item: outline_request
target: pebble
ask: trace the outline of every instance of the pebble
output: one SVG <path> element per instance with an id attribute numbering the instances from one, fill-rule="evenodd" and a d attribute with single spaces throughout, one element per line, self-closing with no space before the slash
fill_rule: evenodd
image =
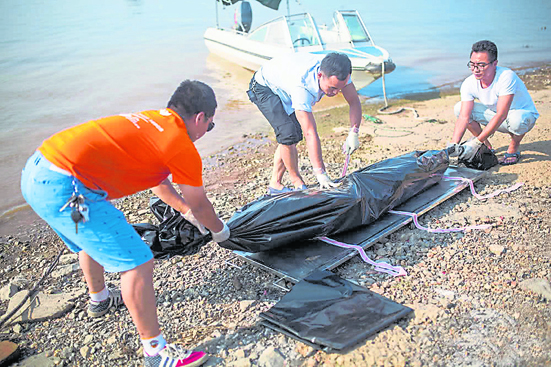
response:
<path id="1" fill-rule="evenodd" d="M 498 256 L 502 255 L 505 251 L 505 247 L 504 247 L 500 245 L 496 245 L 494 244 L 489 246 L 489 250 L 494 254 Z"/>

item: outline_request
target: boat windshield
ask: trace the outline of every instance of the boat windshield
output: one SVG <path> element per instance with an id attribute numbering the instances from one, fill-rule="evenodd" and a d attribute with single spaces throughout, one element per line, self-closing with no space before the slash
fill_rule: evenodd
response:
<path id="1" fill-rule="evenodd" d="M 346 10 L 338 11 L 340 10 L 334 12 L 333 21 L 334 26 L 332 31 L 336 33 L 338 41 L 343 42 L 350 42 L 352 46 L 362 44 L 374 44 L 358 12 L 351 10 Z M 325 34 L 323 36 L 325 39 Z"/>
<path id="2" fill-rule="evenodd" d="M 298 14 L 287 17 L 287 22 L 292 41 L 294 47 L 298 47 L 315 46 L 320 45 L 320 42 L 317 30 L 312 18 L 309 14 Z"/>
<path id="3" fill-rule="evenodd" d="M 250 34 L 249 39 L 265 43 L 281 45 L 288 45 L 288 38 L 286 29 L 286 25 L 284 17 L 282 17 L 260 27 Z"/>
<path id="4" fill-rule="evenodd" d="M 370 41 L 369 35 L 366 32 L 364 27 L 361 22 L 359 18 L 356 14 L 352 14 L 342 14 L 343 18 L 350 33 L 351 38 L 352 42 L 366 42 Z"/>
<path id="5" fill-rule="evenodd" d="M 292 47 L 304 47 L 321 45 L 320 38 L 315 24 L 311 16 L 306 14 L 299 14 L 278 18 L 259 27 L 249 35 L 249 39 L 269 44 L 283 45 L 290 48 L 289 42 L 292 42 Z"/>

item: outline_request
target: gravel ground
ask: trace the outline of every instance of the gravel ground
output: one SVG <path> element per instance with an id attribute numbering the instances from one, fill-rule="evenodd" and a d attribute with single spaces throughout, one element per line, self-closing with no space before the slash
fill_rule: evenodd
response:
<path id="1" fill-rule="evenodd" d="M 334 270 L 339 275 L 416 310 L 410 316 L 370 338 L 346 354 L 327 354 L 258 325 L 258 314 L 268 309 L 284 295 L 284 290 L 274 286 L 275 276 L 246 263 L 229 251 L 209 242 L 197 255 L 157 261 L 154 279 L 161 325 L 167 339 L 190 348 L 202 349 L 213 355 L 205 366 L 551 366 L 551 316 L 549 280 L 551 276 L 551 180 L 548 147 L 545 170 L 530 168 L 531 161 L 504 169 L 494 168 L 475 187 L 482 194 L 510 186 L 521 175 L 526 182 L 522 189 L 484 201 L 476 200 L 467 189 L 421 217 L 421 225 L 443 228 L 483 223 L 492 224 L 492 229 L 450 234 L 435 234 L 405 227 L 373 246 L 367 253 L 372 259 L 386 259 L 405 268 L 409 276 L 395 278 L 374 271 L 357 256 Z M 137 333 L 125 307 L 98 319 L 86 316 L 87 296 L 75 298 L 74 308 L 61 317 L 40 322 L 11 325 L 0 330 L 0 339 L 17 343 L 22 351 L 21 366 L 140 366 L 142 351 Z M 264 194 L 270 175 L 274 144 L 267 136 L 251 136 L 242 144 L 205 159 L 205 187 L 219 215 L 227 220 L 237 208 Z M 21 289 L 30 289 L 64 245 L 43 222 L 38 220 L 24 231 L 0 238 L 0 287 L 15 283 Z M 386 149 L 378 149 L 369 136 L 363 135 L 364 144 L 351 162 L 350 172 L 374 161 L 398 155 L 409 148 L 397 143 Z M 42 288 L 48 294 L 82 292 L 86 290 L 80 270 L 55 273 L 47 278 Z M 156 222 L 148 207 L 150 192 L 144 192 L 116 202 L 132 223 Z M 338 148 L 346 136 L 338 132 L 321 140 L 330 177 L 339 177 L 343 159 Z M 308 183 L 316 182 L 302 146 L 300 167 Z M 119 285 L 119 275 L 107 275 L 108 284 Z M 539 137 L 549 137 L 549 118 Z M 6 312 L 8 301 L 0 301 L 0 314 Z M 69 255 L 63 258 L 65 265 L 75 260 Z"/>

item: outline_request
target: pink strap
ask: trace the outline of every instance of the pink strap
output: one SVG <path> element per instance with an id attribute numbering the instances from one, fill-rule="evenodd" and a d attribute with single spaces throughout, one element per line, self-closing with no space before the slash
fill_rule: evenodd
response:
<path id="1" fill-rule="evenodd" d="M 456 228 L 442 229 L 434 229 L 426 227 L 421 226 L 418 221 L 418 214 L 410 212 L 399 211 L 389 210 L 388 213 L 402 215 L 406 215 L 412 217 L 414 223 L 417 228 L 433 233 L 442 233 L 457 232 L 474 229 L 484 229 L 491 228 L 491 225 L 485 225 L 469 226 Z"/>
<path id="2" fill-rule="evenodd" d="M 486 229 L 491 228 L 491 225 L 483 225 L 471 226 L 447 229 L 433 229 L 421 226 L 418 221 L 418 214 L 409 212 L 389 210 L 388 213 L 396 214 L 401 215 L 406 215 L 412 217 L 414 223 L 417 228 L 430 232 L 435 233 L 442 233 L 457 232 L 474 229 Z M 480 200 L 484 200 L 498 195 L 505 192 L 511 192 L 517 189 L 523 185 L 523 183 L 518 183 L 506 189 L 497 190 L 492 193 L 488 195 L 483 196 L 476 193 L 474 186 L 473 180 L 467 178 L 461 177 L 452 177 L 443 175 L 442 177 L 443 179 L 464 181 L 469 183 L 470 189 L 473 196 Z"/>
<path id="3" fill-rule="evenodd" d="M 477 194 L 474 188 L 474 185 L 473 180 L 467 178 L 461 177 L 454 177 L 446 176 L 442 176 L 443 179 L 464 181 L 469 183 L 470 189 L 473 196 L 480 200 L 484 200 L 498 195 L 505 192 L 511 192 L 517 189 L 523 185 L 522 181 L 514 185 L 506 189 L 497 190 L 490 194 L 484 196 Z"/>
<path id="4" fill-rule="evenodd" d="M 346 176 L 347 170 L 349 163 L 350 158 L 350 154 L 347 154 L 345 160 L 343 170 L 341 177 L 341 178 Z"/>
<path id="5" fill-rule="evenodd" d="M 374 266 L 376 271 L 389 274 L 393 276 L 406 276 L 407 274 L 405 270 L 400 266 L 393 266 L 388 264 L 384 262 L 376 262 L 370 259 L 366 254 L 362 247 L 357 245 L 352 244 L 348 244 L 331 239 L 327 237 L 317 237 L 317 239 L 322 241 L 326 243 L 334 245 L 338 247 L 353 249 L 357 250 L 360 254 L 363 260 L 367 263 Z"/>

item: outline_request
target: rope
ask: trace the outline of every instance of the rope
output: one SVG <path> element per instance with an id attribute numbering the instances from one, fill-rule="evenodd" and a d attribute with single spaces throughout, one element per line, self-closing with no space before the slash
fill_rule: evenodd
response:
<path id="1" fill-rule="evenodd" d="M 442 229 L 439 228 L 435 229 L 430 228 L 421 226 L 418 221 L 419 216 L 417 213 L 400 211 L 389 210 L 388 213 L 408 216 L 412 217 L 416 228 L 432 233 L 441 233 L 458 232 L 462 232 L 467 230 L 480 229 L 487 229 L 493 226 L 485 224 L 483 225 L 469 226 L 456 228 Z"/>
<path id="2" fill-rule="evenodd" d="M 57 265 L 61 256 L 65 250 L 65 248 L 62 248 L 55 259 L 51 262 L 50 266 L 27 295 L 23 299 L 9 314 L 4 317 L 2 321 L 0 321 L 0 330 L 4 325 L 24 304 L 28 299 L 34 296 L 38 291 L 38 289 L 47 276 L 52 272 Z"/>
<path id="3" fill-rule="evenodd" d="M 347 170 L 349 163 L 350 158 L 350 154 L 347 154 L 345 160 L 343 169 L 341 177 L 342 178 L 346 176 Z"/>
<path id="4" fill-rule="evenodd" d="M 419 229 L 427 231 L 433 233 L 438 233 L 461 232 L 466 230 L 479 229 L 487 229 L 493 227 L 490 225 L 479 225 L 445 229 L 434 229 L 426 227 L 421 226 L 418 221 L 418 214 L 410 212 L 399 211 L 389 210 L 388 213 L 409 216 L 413 218 L 414 225 Z M 467 178 L 461 177 L 453 177 L 442 175 L 443 179 L 453 180 L 457 180 L 469 183 L 470 190 L 472 195 L 476 198 L 480 200 L 485 200 L 493 197 L 498 195 L 502 193 L 508 193 L 518 189 L 524 184 L 522 183 L 517 183 L 509 188 L 497 190 L 490 194 L 484 196 L 477 194 L 474 188 L 474 184 L 473 180 Z"/>
<path id="5" fill-rule="evenodd" d="M 383 262 L 376 262 L 370 259 L 367 255 L 362 247 L 354 244 L 349 244 L 341 242 L 331 239 L 327 237 L 317 237 L 317 239 L 326 243 L 339 247 L 344 248 L 353 249 L 357 250 L 364 261 L 370 265 L 374 266 L 374 270 L 380 272 L 389 274 L 393 276 L 406 276 L 407 274 L 403 267 L 399 266 L 392 266 L 387 263 Z"/>
<path id="6" fill-rule="evenodd" d="M 388 100 L 386 94 L 385 71 L 385 66 L 384 61 L 381 63 L 382 73 L 382 84 L 385 106 L 377 110 L 378 114 L 388 115 L 401 113 L 405 110 L 409 110 L 413 112 L 414 118 L 416 120 L 421 120 L 425 122 L 438 122 L 438 120 L 433 119 L 421 118 L 415 108 L 409 107 L 400 107 L 399 109 L 392 111 L 384 111 L 389 107 Z"/>
<path id="7" fill-rule="evenodd" d="M 388 112 L 384 112 L 389 106 L 386 94 L 385 72 L 385 65 L 384 61 L 381 62 L 382 78 L 382 83 L 385 106 L 379 109 L 377 113 L 384 114 L 396 114 L 402 112 L 405 108 L 413 110 L 415 118 L 418 118 L 419 116 L 416 110 L 412 108 L 406 107 L 399 108 L 398 110 Z"/>
<path id="8" fill-rule="evenodd" d="M 385 111 L 389 106 L 386 93 L 385 70 L 384 60 L 381 64 L 382 76 L 382 84 L 385 106 L 377 110 L 377 113 L 385 115 L 397 114 L 405 110 L 409 110 L 413 112 L 414 120 L 420 120 L 420 122 L 415 125 L 408 128 L 398 128 L 390 127 L 374 126 L 373 134 L 378 137 L 397 138 L 411 135 L 415 133 L 412 129 L 414 129 L 424 123 L 445 123 L 446 121 L 428 118 L 420 118 L 418 112 L 413 107 L 402 107 L 394 111 L 387 112 Z M 376 117 L 365 114 L 362 116 L 366 121 L 370 121 L 372 124 L 381 125 L 386 123 Z M 379 130 L 391 131 L 401 133 L 398 135 L 389 135 L 376 133 Z"/>
<path id="9" fill-rule="evenodd" d="M 365 114 L 364 113 L 363 117 L 366 121 L 370 121 L 373 125 L 374 130 L 373 133 L 376 136 L 393 138 L 404 137 L 415 133 L 414 131 L 409 129 L 414 129 L 419 126 L 425 123 L 442 123 L 442 120 L 430 119 L 424 119 L 420 122 L 406 129 L 404 128 L 387 127 L 377 126 L 375 125 L 382 125 L 387 124 L 381 120 L 376 117 Z M 400 132 L 405 133 L 401 135 L 386 135 L 377 133 L 377 130 L 393 131 Z"/>
<path id="10" fill-rule="evenodd" d="M 521 187 L 524 183 L 520 182 L 508 188 L 504 189 L 497 190 L 490 194 L 484 196 L 482 195 L 477 194 L 474 188 L 474 184 L 473 180 L 467 178 L 461 177 L 454 177 L 446 176 L 442 176 L 443 179 L 464 181 L 469 183 L 470 189 L 473 196 L 480 200 L 484 200 L 498 195 L 502 193 L 506 193 L 511 192 Z"/>

